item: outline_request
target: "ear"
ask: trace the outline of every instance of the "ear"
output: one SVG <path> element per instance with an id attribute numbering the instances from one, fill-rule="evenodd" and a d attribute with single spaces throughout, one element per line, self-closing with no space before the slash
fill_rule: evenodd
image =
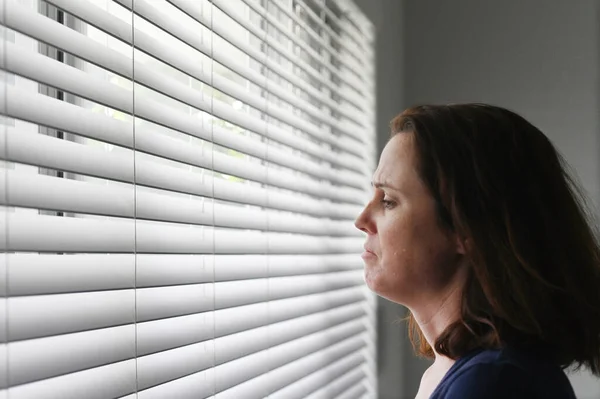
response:
<path id="1" fill-rule="evenodd" d="M 470 246 L 470 240 L 467 238 L 457 235 L 456 234 L 455 239 L 456 250 L 458 254 L 465 255 L 467 251 Z"/>

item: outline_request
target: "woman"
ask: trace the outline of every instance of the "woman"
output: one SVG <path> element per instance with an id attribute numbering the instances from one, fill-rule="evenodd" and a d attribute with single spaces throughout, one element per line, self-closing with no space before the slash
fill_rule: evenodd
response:
<path id="1" fill-rule="evenodd" d="M 508 110 L 483 104 L 462 104 L 443 106 L 420 106 L 406 110 L 392 121 L 392 137 L 384 149 L 373 179 L 374 195 L 355 223 L 367 236 L 364 254 L 366 283 L 376 294 L 408 307 L 411 339 L 418 353 L 434 359 L 433 365 L 423 374 L 417 398 L 448 399 L 503 398 L 576 398 L 563 369 L 571 365 L 588 367 L 595 375 L 600 375 L 600 249 L 584 207 L 583 198 L 565 170 L 566 164 L 546 137 L 523 118 Z"/>

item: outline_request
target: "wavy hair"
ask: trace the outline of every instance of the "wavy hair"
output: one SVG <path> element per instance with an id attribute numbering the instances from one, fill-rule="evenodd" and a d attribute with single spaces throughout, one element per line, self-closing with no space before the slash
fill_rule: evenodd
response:
<path id="1" fill-rule="evenodd" d="M 436 201 L 438 221 L 442 227 L 456 233 L 468 243 L 466 257 L 469 267 L 467 283 L 462 293 L 460 318 L 444 330 L 434 344 L 436 352 L 455 359 L 476 348 L 497 348 L 507 344 L 533 350 L 565 368 L 572 365 L 588 367 L 593 374 L 600 376 L 600 250 L 593 218 L 582 192 L 568 171 L 568 165 L 543 133 L 519 115 L 506 109 L 485 104 L 418 105 L 406 110 L 391 121 L 392 135 L 408 133 L 414 135 L 419 165 L 419 175 Z M 417 354 L 433 357 L 433 351 L 423 336 L 413 316 L 408 314 L 409 335 Z"/>

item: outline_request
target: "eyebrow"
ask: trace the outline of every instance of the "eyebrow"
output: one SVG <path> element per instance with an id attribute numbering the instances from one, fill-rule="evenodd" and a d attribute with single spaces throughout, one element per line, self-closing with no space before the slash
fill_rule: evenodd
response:
<path id="1" fill-rule="evenodd" d="M 371 182 L 371 186 L 377 188 L 386 188 L 391 189 L 395 191 L 400 191 L 399 189 L 389 185 L 390 184 L 385 183 L 375 182 Z"/>

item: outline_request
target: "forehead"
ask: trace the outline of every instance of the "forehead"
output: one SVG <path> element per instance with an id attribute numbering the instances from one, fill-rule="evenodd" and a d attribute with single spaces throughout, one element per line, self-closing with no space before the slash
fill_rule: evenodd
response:
<path id="1" fill-rule="evenodd" d="M 390 184 L 397 183 L 414 175 L 416 176 L 416 167 L 414 146 L 413 139 L 413 135 L 408 133 L 399 133 L 392 137 L 383 150 L 380 159 L 379 164 L 373 176 L 373 183 L 386 183 Z"/>

